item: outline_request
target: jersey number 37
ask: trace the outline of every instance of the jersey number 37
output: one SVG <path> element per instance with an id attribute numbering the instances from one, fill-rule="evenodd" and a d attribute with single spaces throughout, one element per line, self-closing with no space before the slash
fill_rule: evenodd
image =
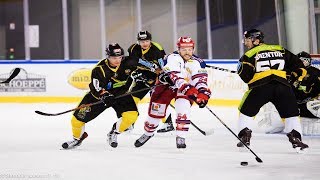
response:
<path id="1" fill-rule="evenodd" d="M 285 63 L 284 59 L 276 59 L 272 60 L 268 60 L 258 61 L 256 64 L 256 72 L 261 72 L 273 69 L 278 70 L 283 70 L 284 68 Z"/>

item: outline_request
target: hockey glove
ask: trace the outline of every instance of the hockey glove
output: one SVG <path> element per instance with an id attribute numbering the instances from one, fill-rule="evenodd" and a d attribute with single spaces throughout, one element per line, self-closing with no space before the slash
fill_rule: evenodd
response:
<path id="1" fill-rule="evenodd" d="M 145 85 L 149 87 L 149 85 L 148 85 L 146 76 L 141 72 L 143 71 L 137 70 L 134 71 L 130 74 L 132 75 L 130 75 L 134 82 L 139 83 L 145 84 Z"/>
<path id="2" fill-rule="evenodd" d="M 158 68 L 159 69 L 161 68 L 156 64 L 146 60 L 139 58 L 139 62 L 138 63 L 150 69 L 150 71 L 155 72 L 157 72 Z"/>
<path id="3" fill-rule="evenodd" d="M 198 90 L 193 86 L 189 84 L 185 84 L 183 85 L 179 88 L 179 90 L 180 92 L 185 95 L 189 97 L 190 99 L 195 100 L 197 96 L 198 92 Z"/>
<path id="4" fill-rule="evenodd" d="M 170 77 L 171 76 L 167 73 L 162 72 L 164 73 L 159 74 L 158 78 L 159 82 L 163 84 L 167 84 L 171 86 L 175 85 L 174 84 Z"/>
<path id="5" fill-rule="evenodd" d="M 115 99 L 114 95 L 108 92 L 105 92 L 103 95 L 102 93 L 101 100 L 103 100 L 104 104 L 107 106 L 108 105 L 112 105 L 114 103 Z"/>
<path id="6" fill-rule="evenodd" d="M 155 80 L 157 76 L 155 73 L 145 70 L 138 70 L 140 69 L 133 71 L 131 74 L 131 78 L 137 83 L 141 83 L 148 87 L 152 86 L 155 82 Z"/>
<path id="7" fill-rule="evenodd" d="M 197 91 L 199 92 L 195 101 L 199 106 L 199 108 L 204 108 L 206 106 L 211 95 L 211 93 L 210 89 L 202 88 L 201 88 Z"/>

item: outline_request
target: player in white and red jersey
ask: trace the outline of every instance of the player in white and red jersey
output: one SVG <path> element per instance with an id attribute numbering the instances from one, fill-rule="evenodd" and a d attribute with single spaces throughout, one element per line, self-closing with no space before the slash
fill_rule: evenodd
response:
<path id="1" fill-rule="evenodd" d="M 163 84 L 155 87 L 152 92 L 148 112 L 148 116 L 144 126 L 145 132 L 135 143 L 135 147 L 139 147 L 146 143 L 150 138 L 154 136 L 154 132 L 157 128 L 162 118 L 166 116 L 166 110 L 172 99 L 175 99 L 175 108 L 177 116 L 176 121 L 176 138 L 177 148 L 186 148 L 185 139 L 187 132 L 189 129 L 191 109 L 191 105 L 195 102 L 202 108 L 206 106 L 211 94 L 211 92 L 207 85 L 207 72 L 205 69 L 205 62 L 201 59 L 193 55 L 195 42 L 189 37 L 180 37 L 177 43 L 178 49 L 177 53 L 168 54 L 164 61 L 163 71 L 159 76 L 159 83 Z"/>

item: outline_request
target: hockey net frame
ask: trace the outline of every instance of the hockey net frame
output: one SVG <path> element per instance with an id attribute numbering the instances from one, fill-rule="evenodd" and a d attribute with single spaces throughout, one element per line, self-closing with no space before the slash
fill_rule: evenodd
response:
<path id="1" fill-rule="evenodd" d="M 256 117 L 258 128 L 259 128 L 266 133 L 281 133 L 283 129 L 284 125 L 277 111 L 272 103 L 268 103 L 262 107 Z M 305 118 L 301 117 L 302 133 L 306 136 L 320 136 L 320 118 Z M 312 60 L 312 66 L 316 67 L 316 68 L 320 69 L 320 54 L 311 54 Z"/>

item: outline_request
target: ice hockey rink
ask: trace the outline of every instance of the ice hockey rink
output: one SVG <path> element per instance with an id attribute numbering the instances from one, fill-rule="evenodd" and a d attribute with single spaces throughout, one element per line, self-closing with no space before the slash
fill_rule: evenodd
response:
<path id="1" fill-rule="evenodd" d="M 92 179 L 96 180 L 109 179 L 123 180 L 132 179 L 142 180 L 147 179 L 161 180 L 166 179 L 182 179 L 186 180 L 205 179 L 285 179 L 304 180 L 319 179 L 320 175 L 319 167 L 320 159 L 320 137 L 312 136 L 304 137 L 304 141 L 311 147 L 305 154 L 297 154 L 284 134 L 264 135 L 257 125 L 251 142 L 251 149 L 262 159 L 264 163 L 259 163 L 255 160 L 255 156 L 249 152 L 240 152 L 236 146 L 237 140 L 207 109 L 200 109 L 196 106 L 192 107 L 192 121 L 202 129 L 208 131 L 214 129 L 214 134 L 207 136 L 202 135 L 195 128 L 190 127 L 189 135 L 186 140 L 187 150 L 176 150 L 174 133 L 157 134 L 141 148 L 134 148 L 134 142 L 143 132 L 143 123 L 146 116 L 147 104 L 138 105 L 141 114 L 135 125 L 135 129 L 128 133 L 120 135 L 118 139 L 118 148 L 114 149 L 109 146 L 106 140 L 106 136 L 116 119 L 114 111 L 109 109 L 87 125 L 85 130 L 90 135 L 79 148 L 71 150 L 61 150 L 61 143 L 72 138 L 70 121 L 71 113 L 53 117 L 42 116 L 33 112 L 37 110 L 50 113 L 59 112 L 74 108 L 77 104 L 71 103 L 62 104 L 52 103 L 46 104 L 42 103 L 28 104 L 2 103 L 0 107 L 1 111 L 0 166 L 0 179 L 46 179 L 85 180 Z M 230 128 L 236 132 L 236 125 L 238 113 L 236 107 L 221 107 L 209 106 Z M 244 166 L 240 165 L 240 161 L 247 161 L 250 165 Z"/>

